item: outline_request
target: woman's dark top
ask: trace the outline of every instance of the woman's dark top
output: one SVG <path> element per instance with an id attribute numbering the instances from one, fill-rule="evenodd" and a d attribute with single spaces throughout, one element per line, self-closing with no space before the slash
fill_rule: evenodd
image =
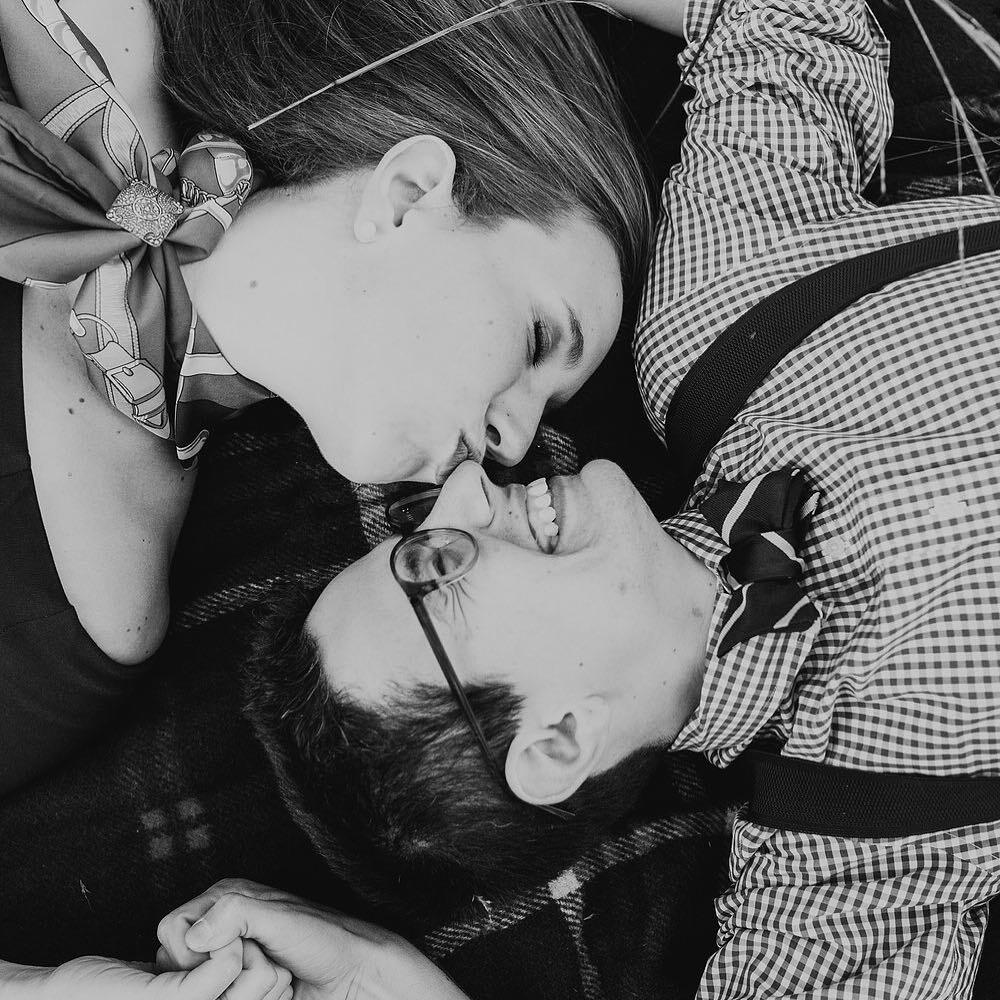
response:
<path id="1" fill-rule="evenodd" d="M 53 561 L 39 511 L 28 454 L 24 416 L 21 357 L 22 287 L 0 279 L 0 333 L 7 347 L 0 354 L 0 796 L 7 793 L 59 762 L 96 732 L 128 688 L 138 669 L 119 665 L 103 654 L 88 636 L 65 595 Z"/>

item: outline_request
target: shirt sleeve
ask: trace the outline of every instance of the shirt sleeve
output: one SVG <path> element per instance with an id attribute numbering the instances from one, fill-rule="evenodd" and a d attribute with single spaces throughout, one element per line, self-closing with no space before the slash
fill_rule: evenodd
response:
<path id="1" fill-rule="evenodd" d="M 1000 891 L 1000 824 L 988 824 L 899 839 L 859 840 L 773 830 L 737 817 L 730 860 L 731 888 L 715 904 L 720 926 L 717 952 L 708 960 L 696 1000 L 755 1000 L 798 997 L 814 1000 L 843 1000 L 848 997 L 970 1000 L 987 921 L 989 900 Z"/>
<path id="2" fill-rule="evenodd" d="M 679 60 L 695 93 L 686 106 L 688 117 L 680 163 L 672 170 L 662 192 L 662 215 L 642 309 L 644 319 L 723 272 L 763 252 L 791 230 L 870 207 L 860 194 L 879 162 L 891 128 L 892 104 L 888 88 L 888 44 L 863 0 L 688 0 L 685 21 L 686 47 Z"/>

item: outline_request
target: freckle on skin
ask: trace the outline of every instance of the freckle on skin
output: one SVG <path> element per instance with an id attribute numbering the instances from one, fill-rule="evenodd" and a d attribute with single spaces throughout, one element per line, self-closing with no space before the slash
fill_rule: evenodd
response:
<path id="1" fill-rule="evenodd" d="M 68 412 L 71 416 L 72 415 L 74 414 L 74 410 L 72 407 L 68 407 Z"/>
<path id="2" fill-rule="evenodd" d="M 85 398 L 83 397 L 79 397 L 78 400 L 78 402 L 82 404 L 85 402 Z"/>

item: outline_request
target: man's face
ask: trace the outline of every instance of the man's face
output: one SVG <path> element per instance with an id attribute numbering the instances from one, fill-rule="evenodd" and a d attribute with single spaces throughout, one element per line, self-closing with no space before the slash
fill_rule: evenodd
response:
<path id="1" fill-rule="evenodd" d="M 625 715 L 640 712 L 652 685 L 661 686 L 664 665 L 678 649 L 678 637 L 705 613 L 693 597 L 678 599 L 678 570 L 687 567 L 684 551 L 663 532 L 654 516 L 620 468 L 602 460 L 588 464 L 579 475 L 549 479 L 558 532 L 554 549 L 542 526 L 545 515 L 530 514 L 531 498 L 524 486 L 496 487 L 477 464 L 466 462 L 450 476 L 423 527 L 459 527 L 474 535 L 480 551 L 478 562 L 459 583 L 427 597 L 425 602 L 461 682 L 466 685 L 489 679 L 510 682 L 538 718 L 558 717 L 565 698 L 600 695 Z M 365 703 L 374 703 L 422 683 L 444 685 L 442 674 L 405 595 L 392 576 L 388 557 L 397 537 L 389 538 L 327 585 L 306 623 L 318 641 L 331 683 Z"/>

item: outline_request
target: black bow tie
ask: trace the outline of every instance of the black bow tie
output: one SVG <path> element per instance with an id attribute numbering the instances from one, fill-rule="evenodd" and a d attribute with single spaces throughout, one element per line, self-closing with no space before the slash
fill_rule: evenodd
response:
<path id="1" fill-rule="evenodd" d="M 712 496 L 697 509 L 730 548 L 730 553 L 722 560 L 721 567 L 734 590 L 729 601 L 716 655 L 723 656 L 736 645 L 754 636 L 774 632 L 806 631 L 819 616 L 819 612 L 798 585 L 804 567 L 798 553 L 807 523 L 816 507 L 817 495 L 807 485 L 801 473 L 788 469 L 765 474 L 747 483 L 722 482 Z"/>

